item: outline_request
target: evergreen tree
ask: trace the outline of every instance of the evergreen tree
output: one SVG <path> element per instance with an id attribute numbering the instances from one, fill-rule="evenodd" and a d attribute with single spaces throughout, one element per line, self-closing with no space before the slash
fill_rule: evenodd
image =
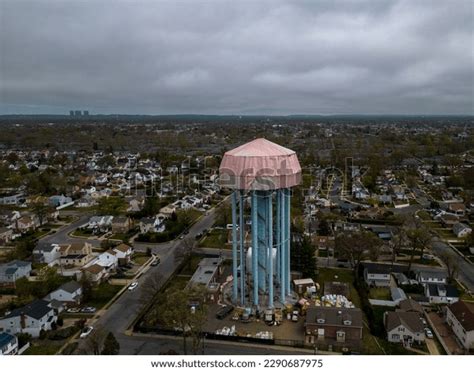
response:
<path id="1" fill-rule="evenodd" d="M 116 339 L 112 332 L 109 332 L 104 342 L 103 349 L 101 354 L 104 355 L 119 355 L 120 345 Z"/>

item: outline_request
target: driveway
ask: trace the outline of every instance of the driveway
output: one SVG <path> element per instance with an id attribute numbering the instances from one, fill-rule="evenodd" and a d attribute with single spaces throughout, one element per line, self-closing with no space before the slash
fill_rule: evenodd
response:
<path id="1" fill-rule="evenodd" d="M 440 354 L 436 345 L 435 341 L 433 339 L 429 339 L 427 337 L 425 341 L 430 355 L 438 355 Z"/>

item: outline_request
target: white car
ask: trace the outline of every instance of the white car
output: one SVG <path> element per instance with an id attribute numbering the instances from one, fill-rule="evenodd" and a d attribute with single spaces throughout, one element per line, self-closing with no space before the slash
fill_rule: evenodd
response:
<path id="1" fill-rule="evenodd" d="M 88 327 L 84 327 L 80 335 L 80 338 L 85 338 L 92 332 L 94 328 L 91 326 L 86 326 Z"/>
<path id="2" fill-rule="evenodd" d="M 134 281 L 136 282 L 133 282 L 129 285 L 128 289 L 129 291 L 133 291 L 138 285 L 138 282 Z"/>
<path id="3" fill-rule="evenodd" d="M 429 328 L 425 328 L 425 331 L 426 337 L 431 339 L 432 337 L 433 339 L 433 334 L 431 330 Z"/>

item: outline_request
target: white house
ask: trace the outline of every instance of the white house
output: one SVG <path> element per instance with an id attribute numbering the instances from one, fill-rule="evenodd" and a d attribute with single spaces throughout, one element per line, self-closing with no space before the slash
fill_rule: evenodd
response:
<path id="1" fill-rule="evenodd" d="M 367 264 L 364 270 L 364 279 L 368 286 L 386 287 L 390 286 L 391 279 L 390 270 L 390 266 L 386 266 L 378 264 L 371 265 Z"/>
<path id="2" fill-rule="evenodd" d="M 115 251 L 119 264 L 128 264 L 130 261 L 131 257 L 133 253 L 133 248 L 130 246 L 124 243 L 123 243 L 113 248 L 114 252 Z"/>
<path id="3" fill-rule="evenodd" d="M 387 341 L 395 343 L 400 343 L 406 347 L 410 347 L 415 342 L 420 343 L 425 341 L 424 327 L 419 314 L 415 312 L 391 311 L 384 313 L 384 323 L 387 334 Z"/>
<path id="4" fill-rule="evenodd" d="M 117 254 L 114 250 L 110 249 L 100 254 L 97 258 L 93 260 L 93 264 L 97 264 L 108 269 L 108 270 L 112 270 L 115 269 L 118 265 L 118 259 Z"/>
<path id="5" fill-rule="evenodd" d="M 103 231 L 107 231 L 111 229 L 112 223 L 114 217 L 109 215 L 105 215 L 107 216 L 95 216 L 91 217 L 87 225 L 87 229 L 91 229 Z"/>
<path id="6" fill-rule="evenodd" d="M 459 295 L 458 291 L 455 287 L 451 285 L 439 284 L 426 284 L 425 287 L 425 295 L 428 299 L 429 303 L 436 304 L 449 304 L 457 302 L 459 299 Z"/>
<path id="7" fill-rule="evenodd" d="M 23 307 L 15 309 L 6 316 L 0 319 L 0 330 L 10 334 L 27 333 L 34 337 L 39 337 L 42 330 L 47 331 L 52 329 L 52 324 L 58 320 L 54 310 L 46 300 L 35 300 L 35 301 Z"/>
<path id="8" fill-rule="evenodd" d="M 33 257 L 35 261 L 41 263 L 45 263 L 49 265 L 54 265 L 59 259 L 61 255 L 60 250 L 60 246 L 57 244 L 38 244 L 33 251 Z"/>
<path id="9" fill-rule="evenodd" d="M 78 282 L 74 281 L 70 281 L 60 286 L 57 290 L 55 290 L 48 294 L 45 298 L 46 301 L 56 300 L 62 303 L 71 304 L 79 304 L 81 300 L 82 294 L 82 286 Z"/>
<path id="10" fill-rule="evenodd" d="M 448 306 L 446 310 L 446 322 L 451 328 L 460 343 L 466 351 L 474 349 L 474 304 L 465 302 L 461 300 Z"/>
<path id="11" fill-rule="evenodd" d="M 439 271 L 419 271 L 416 276 L 419 283 L 424 284 L 433 284 L 431 283 L 440 284 L 446 284 L 447 282 L 447 275 L 445 272 Z"/>
<path id="12" fill-rule="evenodd" d="M 0 265 L 0 285 L 3 284 L 9 285 L 10 284 L 14 284 L 17 279 L 24 277 L 28 277 L 32 269 L 30 262 L 27 262 L 18 260 L 14 260 L 5 264 Z"/>
<path id="13" fill-rule="evenodd" d="M 452 230 L 453 228 L 453 233 L 459 238 L 463 238 L 468 236 L 468 235 L 472 233 L 472 228 L 471 228 L 463 223 L 457 223 L 453 225 Z"/>

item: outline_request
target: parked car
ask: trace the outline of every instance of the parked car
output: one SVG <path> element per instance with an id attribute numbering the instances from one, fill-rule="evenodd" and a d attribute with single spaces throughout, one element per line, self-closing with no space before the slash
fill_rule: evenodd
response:
<path id="1" fill-rule="evenodd" d="M 80 338 L 86 338 L 93 330 L 94 329 L 93 326 L 87 326 L 83 328 L 80 335 Z"/>
<path id="2" fill-rule="evenodd" d="M 425 331 L 426 337 L 431 339 L 432 337 L 433 339 L 433 334 L 431 330 L 429 328 L 425 328 Z"/>
<path id="3" fill-rule="evenodd" d="M 72 308 L 68 308 L 67 310 L 67 313 L 78 313 L 80 312 L 80 308 L 75 308 L 76 307 Z"/>
<path id="4" fill-rule="evenodd" d="M 81 309 L 81 312 L 84 313 L 95 313 L 96 309 L 95 307 L 85 307 Z"/>
<path id="5" fill-rule="evenodd" d="M 138 285 L 138 282 L 134 281 L 136 282 L 133 282 L 129 285 L 128 289 L 129 291 L 133 291 Z"/>
<path id="6" fill-rule="evenodd" d="M 160 262 L 161 260 L 159 259 L 161 258 L 157 256 L 153 262 L 152 261 L 151 266 L 157 266 Z"/>
<path id="7" fill-rule="evenodd" d="M 216 318 L 221 320 L 228 316 L 234 309 L 234 307 L 230 305 L 228 305 L 219 309 L 216 314 Z"/>

